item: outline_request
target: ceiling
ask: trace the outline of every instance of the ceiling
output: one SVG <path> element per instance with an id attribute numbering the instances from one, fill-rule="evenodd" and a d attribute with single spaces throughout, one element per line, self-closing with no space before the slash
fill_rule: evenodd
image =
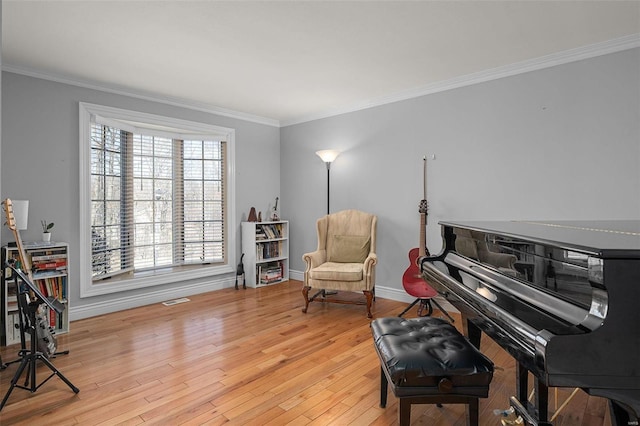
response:
<path id="1" fill-rule="evenodd" d="M 208 110 L 241 115 L 281 126 L 408 97 L 450 81 L 613 40 L 640 40 L 640 1 L 292 1 L 115 1 L 3 0 L 2 5 L 2 64 L 4 69 L 128 93 Z"/>

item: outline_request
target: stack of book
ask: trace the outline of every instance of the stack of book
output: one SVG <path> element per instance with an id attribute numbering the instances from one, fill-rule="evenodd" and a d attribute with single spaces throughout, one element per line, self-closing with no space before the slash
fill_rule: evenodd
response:
<path id="1" fill-rule="evenodd" d="M 282 265 L 279 261 L 278 263 L 269 264 L 265 265 L 259 267 L 258 277 L 259 279 L 259 284 L 270 284 L 281 281 L 283 277 Z"/>
<path id="2" fill-rule="evenodd" d="M 54 251 L 45 251 L 43 252 L 32 252 L 31 257 L 32 269 L 34 273 L 34 277 L 39 274 L 45 274 L 49 275 L 59 273 L 66 273 L 67 267 L 67 253 L 58 253 Z"/>

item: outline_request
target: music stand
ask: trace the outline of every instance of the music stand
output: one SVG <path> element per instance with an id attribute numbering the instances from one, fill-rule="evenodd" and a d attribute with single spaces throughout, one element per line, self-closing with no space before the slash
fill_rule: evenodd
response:
<path id="1" fill-rule="evenodd" d="M 0 411 L 2 410 L 14 388 L 16 387 L 34 392 L 41 386 L 54 376 L 57 376 L 69 386 L 74 393 L 78 393 L 79 389 L 74 386 L 49 360 L 42 352 L 38 351 L 37 342 L 37 322 L 36 313 L 40 305 L 43 304 L 60 315 L 66 307 L 59 300 L 45 297 L 39 290 L 26 276 L 23 272 L 7 263 L 6 267 L 13 272 L 16 282 L 18 304 L 21 332 L 22 347 L 26 349 L 25 336 L 26 329 L 30 329 L 30 349 L 20 350 L 21 362 L 0 405 Z M 52 372 L 45 380 L 37 385 L 36 372 L 37 360 L 41 360 Z M 27 367 L 27 375 L 24 385 L 16 384 Z M 35 295 L 35 300 L 30 301 L 29 293 Z"/>

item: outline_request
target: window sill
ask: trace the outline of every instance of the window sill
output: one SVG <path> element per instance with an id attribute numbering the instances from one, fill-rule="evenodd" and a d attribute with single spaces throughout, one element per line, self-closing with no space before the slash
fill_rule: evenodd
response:
<path id="1" fill-rule="evenodd" d="M 211 266 L 191 266 L 168 268 L 161 271 L 153 271 L 137 273 L 133 276 L 114 277 L 107 279 L 90 283 L 81 287 L 80 297 L 82 298 L 128 291 L 149 287 L 170 284 L 174 284 L 191 280 L 204 278 L 231 273 L 235 273 L 235 269 L 228 265 L 213 265 Z"/>

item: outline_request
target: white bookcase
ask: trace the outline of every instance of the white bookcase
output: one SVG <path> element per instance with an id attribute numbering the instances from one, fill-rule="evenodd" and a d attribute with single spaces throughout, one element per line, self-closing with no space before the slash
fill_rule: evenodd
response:
<path id="1" fill-rule="evenodd" d="M 60 314 L 53 312 L 47 312 L 47 318 L 50 325 L 57 334 L 69 332 L 68 297 L 69 292 L 68 259 L 68 244 L 60 242 L 46 243 L 42 242 L 24 243 L 25 255 L 31 264 L 34 283 L 45 296 L 54 297 L 65 304 L 65 310 Z M 1 341 L 2 345 L 9 345 L 20 342 L 20 338 L 17 294 L 11 269 L 5 267 L 6 262 L 11 259 L 19 261 L 19 253 L 17 247 L 3 246 L 1 254 L 2 270 L 1 279 L 2 319 Z"/>
<path id="2" fill-rule="evenodd" d="M 269 221 L 267 222 L 242 222 L 242 250 L 244 254 L 244 266 L 246 285 L 255 288 L 280 283 L 289 279 L 289 221 Z"/>

